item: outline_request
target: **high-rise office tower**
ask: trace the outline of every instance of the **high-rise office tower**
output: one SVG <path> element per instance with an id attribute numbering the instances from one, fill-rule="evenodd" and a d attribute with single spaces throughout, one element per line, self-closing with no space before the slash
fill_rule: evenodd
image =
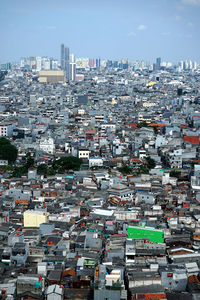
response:
<path id="1" fill-rule="evenodd" d="M 188 70 L 189 68 L 189 64 L 187 60 L 185 60 L 184 63 L 184 70 Z"/>
<path id="2" fill-rule="evenodd" d="M 161 65 L 161 58 L 160 57 L 156 59 L 156 66 L 158 70 L 160 69 Z"/>
<path id="3" fill-rule="evenodd" d="M 36 57 L 36 71 L 40 71 L 42 68 L 42 57 Z"/>
<path id="4" fill-rule="evenodd" d="M 70 64 L 69 66 L 70 62 L 69 53 L 69 48 L 67 47 L 65 47 L 65 72 L 66 78 L 69 82 L 70 80 Z"/>
<path id="5" fill-rule="evenodd" d="M 178 66 L 179 66 L 179 70 L 182 71 L 184 67 L 184 62 L 183 61 L 179 61 Z"/>
<path id="6" fill-rule="evenodd" d="M 196 70 L 198 66 L 197 62 L 195 61 L 194 60 L 193 65 L 194 70 Z"/>
<path id="7" fill-rule="evenodd" d="M 144 61 L 141 61 L 140 66 L 140 67 L 142 71 L 145 67 L 145 65 Z"/>
<path id="8" fill-rule="evenodd" d="M 70 66 L 69 64 L 70 70 L 70 81 L 76 81 L 76 66 L 75 59 L 76 61 L 75 56 L 74 54 L 70 54 Z"/>
<path id="9" fill-rule="evenodd" d="M 66 48 L 64 44 L 61 44 L 61 69 L 64 70 L 67 82 L 68 81 L 70 80 L 70 64 L 69 66 L 70 62 L 69 49 L 67 46 Z"/>
<path id="10" fill-rule="evenodd" d="M 74 62 L 70 63 L 70 81 L 76 81 L 76 63 L 72 63 Z"/>
<path id="11" fill-rule="evenodd" d="M 72 52 L 70 55 L 70 63 L 75 63 L 75 56 Z"/>
<path id="12" fill-rule="evenodd" d="M 191 70 L 193 68 L 193 64 L 191 60 L 189 60 L 189 69 Z"/>
<path id="13" fill-rule="evenodd" d="M 65 48 L 64 44 L 61 44 L 61 69 L 64 70 L 64 60 Z"/>
<path id="14" fill-rule="evenodd" d="M 89 58 L 89 67 L 92 68 L 95 66 L 95 60 L 91 58 Z"/>
<path id="15" fill-rule="evenodd" d="M 101 62 L 100 58 L 97 58 L 96 61 L 96 68 L 100 68 L 101 64 Z"/>

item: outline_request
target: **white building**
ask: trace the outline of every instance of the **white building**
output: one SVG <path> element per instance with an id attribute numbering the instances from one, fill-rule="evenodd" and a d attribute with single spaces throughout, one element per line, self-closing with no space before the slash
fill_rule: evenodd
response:
<path id="1" fill-rule="evenodd" d="M 78 158 L 83 159 L 83 158 L 88 159 L 89 159 L 90 151 L 86 149 L 79 149 L 78 152 Z"/>
<path id="2" fill-rule="evenodd" d="M 174 149 L 172 153 L 171 151 L 169 154 L 169 161 L 171 168 L 182 168 L 182 149 Z"/>
<path id="3" fill-rule="evenodd" d="M 113 150 L 113 154 L 114 156 L 118 155 L 121 155 L 123 147 L 119 138 L 118 137 L 114 139 L 112 148 Z"/>
<path id="4" fill-rule="evenodd" d="M 13 133 L 13 129 L 15 128 L 15 124 L 9 123 L 1 123 L 0 126 L 0 137 L 11 137 Z"/>
<path id="5" fill-rule="evenodd" d="M 40 57 L 36 57 L 36 71 L 41 71 L 42 67 L 42 58 Z"/>
<path id="6" fill-rule="evenodd" d="M 76 63 L 70 63 L 70 80 L 72 81 L 76 81 Z"/>
<path id="7" fill-rule="evenodd" d="M 89 165 L 90 169 L 92 167 L 102 167 L 103 165 L 103 159 L 100 157 L 91 157 L 93 158 L 89 158 Z"/>
<path id="8" fill-rule="evenodd" d="M 157 149 L 159 147 L 166 145 L 166 138 L 165 137 L 161 135 L 157 135 L 155 143 L 155 148 Z"/>
<path id="9" fill-rule="evenodd" d="M 39 145 L 39 149 L 49 154 L 54 154 L 55 150 L 55 146 L 53 138 L 44 138 L 40 140 Z"/>
<path id="10" fill-rule="evenodd" d="M 111 132 L 115 132 L 116 130 L 116 125 L 112 123 L 108 123 L 106 124 L 102 124 L 101 126 L 101 130 L 104 131 L 105 131 L 109 128 Z M 96 119 L 96 116 L 95 117 Z"/>
<path id="11" fill-rule="evenodd" d="M 45 70 L 50 70 L 51 69 L 51 65 L 50 60 L 48 57 L 43 57 L 42 60 L 42 69 Z"/>

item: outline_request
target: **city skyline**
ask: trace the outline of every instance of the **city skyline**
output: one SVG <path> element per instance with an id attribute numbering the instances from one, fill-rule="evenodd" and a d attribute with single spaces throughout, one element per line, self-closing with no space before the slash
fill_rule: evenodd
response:
<path id="1" fill-rule="evenodd" d="M 106 59 L 110 58 L 114 59 L 127 58 L 131 61 L 140 60 L 144 60 L 155 61 L 155 57 L 161 57 L 165 61 L 171 61 L 174 63 L 180 60 L 189 59 L 199 61 L 198 49 L 200 45 L 198 37 L 200 24 L 199 16 L 200 8 L 200 0 L 167 0 L 133 1 L 127 0 L 124 4 L 120 1 L 98 1 L 94 2 L 89 0 L 83 2 L 79 0 L 73 1 L 65 1 L 61 0 L 55 3 L 52 1 L 28 1 L 23 0 L 17 1 L 10 0 L 8 1 L 2 1 L 0 13 L 0 30 L 2 45 L 0 52 L 0 61 L 17 61 L 20 57 L 33 55 L 40 56 L 52 56 L 60 59 L 60 44 L 63 43 L 69 46 L 72 53 L 75 53 L 77 57 L 101 57 Z"/>

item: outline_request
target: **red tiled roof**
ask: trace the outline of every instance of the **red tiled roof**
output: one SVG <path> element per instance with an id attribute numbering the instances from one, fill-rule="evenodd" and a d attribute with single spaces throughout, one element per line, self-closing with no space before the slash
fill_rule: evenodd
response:
<path id="1" fill-rule="evenodd" d="M 161 293 L 155 294 L 157 293 L 153 294 L 154 293 L 150 294 L 144 294 L 145 298 L 145 300 L 148 300 L 153 299 L 151 300 L 155 299 L 159 299 L 157 300 L 162 299 L 168 299 L 165 297 L 167 297 L 165 293 L 163 293 L 165 292 Z"/>
<path id="2" fill-rule="evenodd" d="M 112 160 L 113 162 L 118 161 L 122 161 L 122 158 L 118 157 L 120 158 L 112 158 Z"/>
<path id="3" fill-rule="evenodd" d="M 131 158 L 130 161 L 132 162 L 136 162 L 141 163 L 141 160 L 137 158 Z"/>
<path id="4" fill-rule="evenodd" d="M 181 129 L 185 129 L 189 127 L 185 124 L 181 124 L 180 127 Z"/>
<path id="5" fill-rule="evenodd" d="M 165 124 L 161 124 L 153 123 L 151 124 L 149 124 L 148 127 L 161 127 L 165 126 Z"/>
<path id="6" fill-rule="evenodd" d="M 94 130 L 90 129 L 88 129 L 84 132 L 87 134 L 95 134 L 96 132 L 95 128 Z"/>
<path id="7" fill-rule="evenodd" d="M 185 134 L 183 138 L 184 142 L 188 142 L 194 145 L 198 145 L 199 143 L 199 137 L 197 136 L 187 136 Z"/>
<path id="8" fill-rule="evenodd" d="M 126 125 L 133 129 L 138 129 L 137 124 L 138 123 L 129 123 Z"/>

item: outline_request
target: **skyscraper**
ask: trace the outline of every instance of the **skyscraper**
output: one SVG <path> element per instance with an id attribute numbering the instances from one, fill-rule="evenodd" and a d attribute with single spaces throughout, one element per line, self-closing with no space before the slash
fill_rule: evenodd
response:
<path id="1" fill-rule="evenodd" d="M 65 48 L 64 44 L 61 44 L 61 69 L 64 70 L 64 60 Z"/>
<path id="2" fill-rule="evenodd" d="M 70 81 L 76 81 L 76 63 L 72 63 L 74 62 L 70 63 Z"/>
<path id="3" fill-rule="evenodd" d="M 75 63 L 75 56 L 72 52 L 70 55 L 70 63 Z"/>
<path id="4" fill-rule="evenodd" d="M 158 70 L 160 69 L 161 65 L 161 58 L 160 57 L 156 59 L 156 66 Z"/>
<path id="5" fill-rule="evenodd" d="M 70 56 L 70 65 L 69 63 L 70 69 L 70 81 L 76 81 L 76 66 L 75 59 L 75 55 L 71 53 Z"/>
<path id="6" fill-rule="evenodd" d="M 65 47 L 65 45 L 63 44 L 61 44 L 61 69 L 64 70 L 67 82 L 68 81 L 70 80 L 70 68 L 69 63 L 70 65 L 69 52 L 69 47 Z"/>
<path id="7" fill-rule="evenodd" d="M 101 62 L 100 58 L 97 58 L 96 61 L 96 68 L 100 68 L 101 64 Z"/>

